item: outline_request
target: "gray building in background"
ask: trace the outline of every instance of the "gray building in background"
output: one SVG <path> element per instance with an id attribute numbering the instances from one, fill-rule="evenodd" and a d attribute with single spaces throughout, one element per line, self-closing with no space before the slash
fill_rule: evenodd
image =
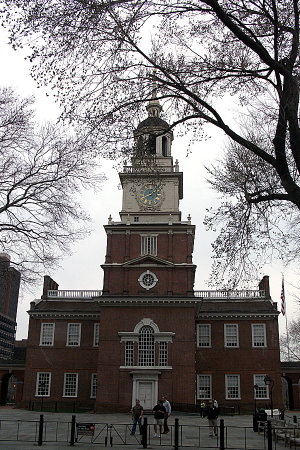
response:
<path id="1" fill-rule="evenodd" d="M 20 282 L 20 272 L 10 266 L 10 257 L 5 253 L 0 253 L 0 359 L 10 359 L 13 357 L 16 323 L 16 318 L 18 301 Z"/>

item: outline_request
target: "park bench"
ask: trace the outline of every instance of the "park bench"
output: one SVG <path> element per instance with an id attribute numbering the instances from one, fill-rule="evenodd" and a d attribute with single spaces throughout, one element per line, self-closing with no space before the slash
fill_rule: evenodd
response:
<path id="1" fill-rule="evenodd" d="M 300 447 L 300 427 L 298 424 L 285 420 L 280 420 L 277 416 L 268 418 L 271 422 L 272 434 L 273 440 L 277 442 L 280 440 L 284 442 L 284 445 L 292 448 Z M 267 433 L 267 421 L 258 421 L 258 433 L 263 432 L 266 437 Z"/>

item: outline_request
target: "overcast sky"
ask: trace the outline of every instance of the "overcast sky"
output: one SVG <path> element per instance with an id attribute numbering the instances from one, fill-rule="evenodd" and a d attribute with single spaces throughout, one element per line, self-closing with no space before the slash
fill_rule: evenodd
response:
<path id="1" fill-rule="evenodd" d="M 106 236 L 103 227 L 111 213 L 113 220 L 118 221 L 121 208 L 122 196 L 118 175 L 111 162 L 103 160 L 102 164 L 103 170 L 108 178 L 103 184 L 102 190 L 96 194 L 92 192 L 85 192 L 82 197 L 83 204 L 92 217 L 93 232 L 86 238 L 73 246 L 71 256 L 67 255 L 61 260 L 60 267 L 48 274 L 59 284 L 59 289 L 102 289 L 102 270 L 100 266 L 104 261 L 106 245 Z M 194 262 L 197 266 L 195 290 L 209 289 L 207 282 L 211 266 L 211 243 L 215 237 L 214 233 L 206 231 L 203 224 L 206 209 L 216 203 L 217 197 L 205 180 L 205 173 L 204 166 L 214 161 L 221 156 L 225 140 L 223 135 L 212 128 L 210 139 L 194 144 L 192 153 L 186 158 L 186 150 L 187 144 L 183 138 L 176 137 L 176 130 L 172 148 L 173 157 L 179 159 L 179 167 L 184 176 L 184 197 L 180 204 L 180 208 L 182 212 L 182 220 L 186 220 L 189 213 L 192 218 L 192 223 L 196 225 L 196 234 L 194 252 Z M 45 95 L 46 89 L 37 89 L 29 73 L 29 62 L 24 61 L 25 51 L 12 51 L 7 42 L 6 30 L 0 29 L 0 51 L 2 66 L 0 77 L 1 86 L 11 86 L 22 96 L 35 95 L 37 102 L 37 117 L 40 122 L 57 119 L 59 110 L 52 98 Z M 291 267 L 287 270 L 279 263 L 264 267 L 261 276 L 270 275 L 271 294 L 273 301 L 278 302 L 280 307 L 281 277 L 283 271 L 285 276 L 285 285 L 288 319 L 292 317 L 300 308 L 294 297 L 296 290 L 292 287 L 299 285 L 299 267 L 297 272 L 297 267 Z M 33 288 L 31 293 L 21 290 L 20 294 L 17 321 L 17 339 L 27 338 L 28 318 L 27 311 L 29 307 L 30 301 L 40 297 L 42 292 L 42 273 L 40 286 Z M 279 322 L 281 331 L 285 330 L 285 320 L 280 313 Z M 254 285 L 252 289 L 257 289 L 258 285 Z"/>

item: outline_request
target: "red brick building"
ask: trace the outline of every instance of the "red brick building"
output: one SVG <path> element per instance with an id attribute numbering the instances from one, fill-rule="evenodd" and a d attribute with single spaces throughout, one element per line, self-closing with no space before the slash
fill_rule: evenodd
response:
<path id="1" fill-rule="evenodd" d="M 255 401 L 264 406 L 270 402 L 270 393 L 263 380 L 267 373 L 274 381 L 273 398 L 274 407 L 281 407 L 281 376 L 278 335 L 277 308 L 270 298 L 268 277 L 264 277 L 257 291 L 194 291 L 195 266 L 192 261 L 195 229 L 190 219 L 182 221 L 178 203 L 183 196 L 183 175 L 179 170 L 178 162 L 173 162 L 171 151 L 173 136 L 167 123 L 160 118 L 161 105 L 154 97 L 147 106 L 149 117 L 139 124 L 135 132 L 136 151 L 131 166 L 125 165 L 120 177 L 123 191 L 122 209 L 120 213 L 120 222 L 109 221 L 105 228 L 107 236 L 107 250 L 103 266 L 104 278 L 102 291 L 60 291 L 54 281 L 46 276 L 42 299 L 31 303 L 23 402 L 37 401 L 76 402 L 90 404 L 97 411 L 112 410 L 127 411 L 138 397 L 145 409 L 151 409 L 159 396 L 166 392 L 177 408 L 195 407 L 202 399 L 217 398 L 221 405 L 252 409 Z"/>

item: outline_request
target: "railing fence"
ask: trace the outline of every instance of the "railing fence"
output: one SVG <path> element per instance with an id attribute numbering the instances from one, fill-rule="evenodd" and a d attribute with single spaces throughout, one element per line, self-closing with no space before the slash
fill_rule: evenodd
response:
<path id="1" fill-rule="evenodd" d="M 72 446 L 78 444 L 85 445 L 88 450 L 89 444 L 109 447 L 142 446 L 143 448 L 164 447 L 176 450 L 189 447 L 207 450 L 211 448 L 223 450 L 227 449 L 238 450 L 275 450 L 279 448 L 279 440 L 283 439 L 285 444 L 289 444 L 290 448 L 300 448 L 300 428 L 297 423 L 290 427 L 276 427 L 269 419 L 262 433 L 256 433 L 252 427 L 227 426 L 224 419 L 219 420 L 216 437 L 209 437 L 209 425 L 182 425 L 176 417 L 174 425 L 169 425 L 170 433 L 164 436 L 152 437 L 153 425 L 149 425 L 145 416 L 141 435 L 131 435 L 132 424 L 114 424 L 90 422 L 82 422 L 80 416 L 72 415 L 72 421 L 59 421 L 45 420 L 43 413 L 38 420 L 31 421 L 0 419 L 0 442 L 30 442 L 41 446 L 47 443 L 62 443 Z"/>

